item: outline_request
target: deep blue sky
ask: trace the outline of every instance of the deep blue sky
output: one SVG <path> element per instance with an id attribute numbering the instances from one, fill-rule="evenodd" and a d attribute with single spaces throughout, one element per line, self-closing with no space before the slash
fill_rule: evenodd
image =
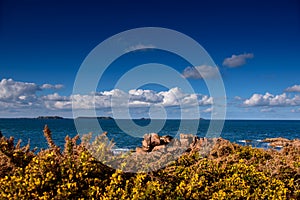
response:
<path id="1" fill-rule="evenodd" d="M 12 79 L 16 82 L 26 82 L 41 85 L 46 83 L 54 85 L 59 84 L 65 85 L 62 89 L 53 91 L 39 91 L 33 95 L 49 94 L 56 92 L 62 96 L 71 96 L 75 76 L 82 62 L 89 52 L 102 41 L 115 34 L 129 29 L 149 26 L 169 28 L 183 33 L 194 39 L 204 47 L 218 66 L 224 81 L 228 103 L 228 118 L 264 118 L 299 119 L 300 105 L 299 95 L 300 89 L 293 92 L 287 92 L 285 98 L 278 100 L 277 95 L 283 95 L 285 88 L 300 85 L 300 2 L 295 0 L 261 1 L 198 1 L 194 0 L 188 1 L 165 0 L 161 1 L 137 1 L 133 0 L 111 1 L 81 1 L 27 0 L 21 1 L 1 0 L 0 5 L 0 79 Z M 25 107 L 10 105 L 4 111 L 0 111 L 0 116 L 21 116 L 57 113 L 70 117 L 70 110 L 38 110 L 42 113 L 34 112 L 28 114 Z M 234 55 L 241 55 L 247 53 L 252 54 L 253 58 L 247 59 L 245 64 L 235 67 L 223 66 L 223 60 Z M 275 96 L 264 101 L 260 99 L 253 103 L 244 103 L 254 94 L 263 95 L 267 92 Z M 105 79 L 109 80 L 123 71 L 115 66 Z M 112 90 L 111 82 L 107 81 L 107 85 L 101 85 L 99 91 Z M 203 87 L 196 87 L 194 92 L 209 95 Z M 0 102 L 14 101 L 16 97 L 9 99 L 2 93 L 2 101 L 0 96 Z M 171 56 L 173 61 L 168 62 L 177 70 L 182 71 Z M 130 64 L 130 56 L 124 62 L 124 66 Z"/>

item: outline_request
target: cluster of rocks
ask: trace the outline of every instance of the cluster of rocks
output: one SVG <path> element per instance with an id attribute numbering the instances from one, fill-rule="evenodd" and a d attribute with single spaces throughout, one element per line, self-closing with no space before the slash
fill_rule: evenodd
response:
<path id="1" fill-rule="evenodd" d="M 160 149 L 164 148 L 172 141 L 173 137 L 166 135 L 168 136 L 160 136 L 156 133 L 149 133 L 151 134 L 146 134 L 144 135 L 144 139 L 142 142 L 142 147 L 137 147 L 136 150 L 137 153 L 144 153 L 154 151 L 156 151 Z"/>
<path id="2" fill-rule="evenodd" d="M 268 144 L 272 147 L 285 147 L 291 145 L 298 147 L 300 147 L 300 141 L 299 139 L 295 139 L 291 140 L 285 138 L 279 137 L 277 138 L 267 138 L 262 141 L 268 143 L 270 143 Z"/>
<path id="3" fill-rule="evenodd" d="M 136 153 L 143 153 L 161 151 L 168 151 L 168 152 L 172 151 L 176 149 L 182 149 L 187 152 L 192 150 L 201 148 L 204 145 L 209 143 L 208 139 L 206 138 L 200 138 L 192 134 L 180 134 L 180 138 L 178 139 L 168 135 L 162 136 L 160 136 L 156 133 L 151 133 L 149 134 L 145 134 L 142 143 L 142 147 L 136 147 Z"/>
<path id="4" fill-rule="evenodd" d="M 160 136 L 156 133 L 152 133 L 148 134 L 145 134 L 142 143 L 142 147 L 136 147 L 136 153 L 141 154 L 152 152 L 170 152 L 179 151 L 183 152 L 198 151 L 203 152 L 203 156 L 211 150 L 214 145 L 216 149 L 217 148 L 226 145 L 228 146 L 230 142 L 224 139 L 220 138 L 200 138 L 192 134 L 180 134 L 180 138 L 174 138 L 168 135 Z M 262 141 L 268 143 L 272 147 L 285 147 L 291 145 L 295 146 L 300 148 L 300 139 L 289 140 L 284 138 L 268 138 Z"/>

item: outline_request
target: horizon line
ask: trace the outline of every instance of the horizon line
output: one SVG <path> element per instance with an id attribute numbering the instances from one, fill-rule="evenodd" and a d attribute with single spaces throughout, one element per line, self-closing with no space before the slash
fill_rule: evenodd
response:
<path id="1" fill-rule="evenodd" d="M 48 117 L 51 119 L 51 117 L 59 117 L 58 119 L 52 118 L 52 119 L 56 120 L 63 119 L 75 120 L 79 118 L 103 118 L 103 120 L 204 120 L 208 121 L 213 120 L 225 120 L 223 121 L 230 120 L 266 120 L 264 121 L 270 120 L 268 121 L 274 120 L 272 121 L 280 120 L 284 120 L 289 121 L 287 120 L 294 121 L 300 121 L 300 119 L 290 118 L 231 118 L 219 119 L 201 118 L 187 118 L 183 119 L 179 118 L 165 118 L 167 119 L 161 118 L 147 118 L 143 117 L 139 118 L 115 118 L 108 116 L 95 116 L 97 117 L 91 116 L 82 116 L 74 118 L 75 117 L 70 117 L 52 116 L 41 116 L 44 117 Z M 41 120 L 46 119 L 48 118 L 30 117 L 0 117 L 0 119 L 34 119 Z"/>

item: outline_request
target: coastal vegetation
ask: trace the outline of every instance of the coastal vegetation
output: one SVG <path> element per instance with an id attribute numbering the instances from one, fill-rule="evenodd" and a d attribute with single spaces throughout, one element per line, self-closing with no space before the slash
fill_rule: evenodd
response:
<path id="1" fill-rule="evenodd" d="M 130 163 L 126 163 L 126 155 L 107 156 L 112 154 L 113 142 L 108 140 L 105 134 L 98 136 L 93 142 L 88 145 L 90 135 L 80 139 L 82 143 L 78 144 L 79 136 L 72 138 L 66 136 L 64 149 L 60 149 L 52 139 L 51 132 L 46 125 L 44 132 L 49 148 L 37 152 L 28 145 L 21 147 L 20 142 L 14 143 L 14 138 L 5 138 L 0 134 L 0 199 L 300 199 L 300 140 L 285 141 L 281 150 L 252 148 L 251 146 L 241 146 L 223 139 L 217 139 L 206 154 L 201 153 L 201 149 L 191 149 L 164 167 L 153 171 L 133 173 L 111 167 L 112 163 L 119 162 L 130 167 Z M 149 167 L 155 163 L 148 163 Z M 140 156 L 149 154 L 148 152 Z M 162 158 L 168 159 L 168 156 Z"/>

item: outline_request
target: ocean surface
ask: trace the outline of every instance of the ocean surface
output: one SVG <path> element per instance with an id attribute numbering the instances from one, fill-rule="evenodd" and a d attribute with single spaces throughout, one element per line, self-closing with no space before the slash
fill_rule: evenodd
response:
<path id="1" fill-rule="evenodd" d="M 130 121 L 126 120 L 122 120 L 122 124 L 128 124 L 125 131 L 116 124 L 115 120 L 109 119 L 102 119 L 98 120 L 102 130 L 97 126 L 92 125 L 91 119 L 82 119 L 81 123 L 85 126 L 76 129 L 76 127 L 73 119 L 0 119 L 0 130 L 4 136 L 8 137 L 13 136 L 16 141 L 20 139 L 22 140 L 22 145 L 26 145 L 29 140 L 30 142 L 31 148 L 38 147 L 38 149 L 47 148 L 47 144 L 43 134 L 43 129 L 46 123 L 52 132 L 52 136 L 55 143 L 63 148 L 64 143 L 64 139 L 66 135 L 73 137 L 79 132 L 80 135 L 91 132 L 98 134 L 103 131 L 106 131 L 109 139 L 113 139 L 116 145 L 115 149 L 133 149 L 137 146 L 141 146 L 141 144 L 143 133 L 135 134 L 137 129 L 133 125 L 130 129 Z M 282 137 L 290 139 L 300 138 L 300 121 L 296 120 L 226 120 L 220 136 L 233 142 L 240 144 L 245 145 L 245 140 L 252 140 L 248 144 L 257 147 L 268 148 L 268 144 L 261 141 L 266 138 Z M 166 120 L 164 124 L 162 120 L 157 120 L 157 124 L 163 124 L 161 130 L 156 128 L 152 129 L 146 127 L 152 121 L 142 119 L 140 120 L 134 120 L 134 124 L 142 128 L 144 127 L 145 133 L 154 132 L 159 132 L 160 135 L 169 135 L 177 137 L 181 120 Z M 209 120 L 200 120 L 197 135 L 205 138 L 210 122 Z M 189 129 L 183 129 L 185 133 L 189 133 Z M 193 120 L 189 120 L 189 123 L 194 123 Z"/>

